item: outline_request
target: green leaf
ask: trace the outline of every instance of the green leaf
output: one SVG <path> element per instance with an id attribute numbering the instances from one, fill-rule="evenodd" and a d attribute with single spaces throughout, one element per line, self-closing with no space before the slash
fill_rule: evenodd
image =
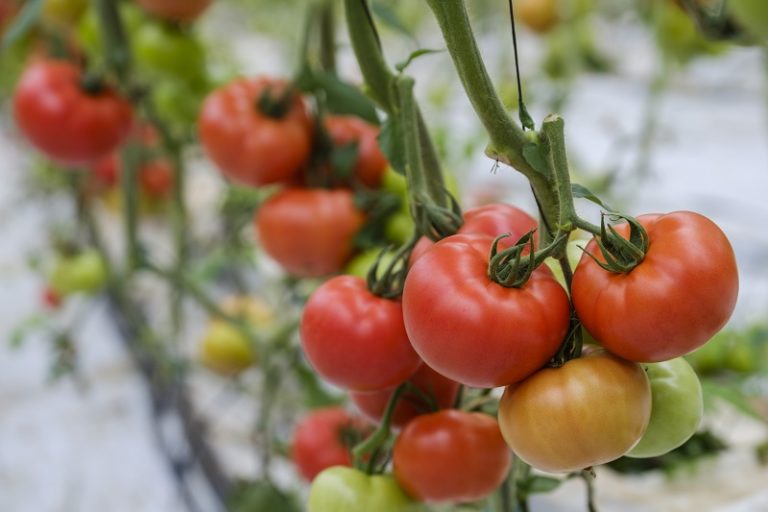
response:
<path id="1" fill-rule="evenodd" d="M 254 512 L 269 511 L 292 512 L 301 512 L 301 508 L 295 497 L 286 493 L 270 483 L 260 481 L 249 483 L 241 483 L 235 490 L 230 498 L 228 510 L 235 512 Z"/>
<path id="2" fill-rule="evenodd" d="M 445 49 L 420 49 L 411 53 L 406 60 L 395 65 L 396 69 L 400 72 L 402 72 L 410 65 L 412 61 L 424 55 L 428 55 L 445 52 Z"/>
<path id="3" fill-rule="evenodd" d="M 295 85 L 306 92 L 315 93 L 322 92 L 325 96 L 325 105 L 332 113 L 346 115 L 354 115 L 379 126 L 380 121 L 373 102 L 359 89 L 351 84 L 341 81 L 335 74 L 323 71 L 315 71 L 305 68 L 294 81 Z"/>
<path id="4" fill-rule="evenodd" d="M 705 398 L 718 398 L 729 403 L 739 411 L 748 416 L 761 422 L 765 423 L 766 419 L 753 407 L 748 398 L 737 386 L 720 384 L 710 379 L 702 379 L 701 383 Z"/>
<path id="5" fill-rule="evenodd" d="M 553 491 L 561 485 L 563 481 L 557 478 L 537 475 L 533 475 L 526 483 L 527 490 L 529 494 L 538 493 L 548 493 Z"/>
<path id="6" fill-rule="evenodd" d="M 333 405 L 340 405 L 343 401 L 342 397 L 333 395 L 325 389 L 320 382 L 316 374 L 302 363 L 295 364 L 295 374 L 304 394 L 304 399 L 305 405 L 309 408 L 315 408 Z"/>
<path id="7" fill-rule="evenodd" d="M 44 328 L 47 322 L 47 317 L 41 314 L 33 314 L 20 322 L 12 331 L 9 340 L 10 346 L 15 349 L 20 347 L 29 335 L 36 330 Z"/>
<path id="8" fill-rule="evenodd" d="M 381 1 L 375 1 L 371 6 L 373 14 L 378 18 L 386 25 L 392 29 L 414 40 L 416 39 L 409 29 L 389 5 Z"/>
<path id="9" fill-rule="evenodd" d="M 603 207 L 608 211 L 612 212 L 617 211 L 604 202 L 586 187 L 579 184 L 573 183 L 571 186 L 572 193 L 574 198 L 583 198 L 588 200 Z"/>
<path id="10" fill-rule="evenodd" d="M 400 122 L 393 116 L 387 119 L 382 125 L 378 140 L 380 148 L 386 157 L 393 169 L 401 175 L 405 175 L 405 168 L 406 164 L 405 149 L 403 145 L 403 139 L 400 135 L 401 129 Z"/>
<path id="11" fill-rule="evenodd" d="M 547 165 L 538 145 L 534 143 L 528 143 L 524 145 L 522 153 L 525 161 L 538 172 L 542 174 L 547 174 Z"/>
<path id="12" fill-rule="evenodd" d="M 24 6 L 21 12 L 13 23 L 7 30 L 0 44 L 0 50 L 4 51 L 16 42 L 28 34 L 31 29 L 35 26 L 40 16 L 44 0 L 28 0 Z"/>

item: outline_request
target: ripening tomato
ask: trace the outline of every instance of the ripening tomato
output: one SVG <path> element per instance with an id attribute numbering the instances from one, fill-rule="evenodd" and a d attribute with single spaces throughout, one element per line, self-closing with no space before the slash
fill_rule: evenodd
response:
<path id="1" fill-rule="evenodd" d="M 386 159 L 379 147 L 377 138 L 379 134 L 379 128 L 359 118 L 351 116 L 326 116 L 325 121 L 325 126 L 335 146 L 345 146 L 355 143 L 357 147 L 357 158 L 353 170 L 358 180 L 368 187 L 377 188 L 381 186 L 388 164 Z"/>
<path id="2" fill-rule="evenodd" d="M 567 332 L 570 316 L 567 293 L 555 280 L 546 266 L 539 267 L 521 288 L 506 288 L 488 278 L 488 262 L 492 239 L 483 235 L 453 235 L 437 243 L 412 266 L 405 283 L 403 297 L 403 311 L 406 328 L 413 346 L 425 362 L 440 373 L 463 384 L 475 387 L 498 387 L 519 381 L 542 367 L 557 351 Z"/>
<path id="3" fill-rule="evenodd" d="M 641 458 L 661 456 L 680 446 L 695 433 L 701 422 L 703 414 L 703 398 L 701 385 L 695 372 L 685 359 L 677 358 L 666 362 L 643 365 L 650 381 L 652 398 L 651 416 L 648 426 L 639 443 L 625 455 L 629 457 Z"/>
<path id="4" fill-rule="evenodd" d="M 252 79 L 239 79 L 217 89 L 207 97 L 202 107 L 199 120 L 199 129 L 201 141 L 211 159 L 227 177 L 244 184 L 256 186 L 274 183 L 290 183 L 308 160 L 312 143 L 312 124 L 302 97 L 286 89 L 291 86 L 286 81 L 263 77 Z"/>
<path id="5" fill-rule="evenodd" d="M 733 312 L 738 292 L 738 275 L 734 253 L 726 236 L 711 220 L 697 213 L 682 211 L 661 215 L 645 215 L 637 218 L 647 231 L 650 241 L 647 253 L 642 262 L 626 274 L 611 273 L 603 269 L 585 253 L 574 273 L 572 285 L 573 302 L 579 317 L 586 328 L 601 345 L 623 358 L 639 362 L 656 362 L 671 359 L 688 353 L 702 345 L 723 327 Z M 592 240 L 585 250 L 603 261 L 597 244 Z M 627 236 L 628 226 L 624 224 L 615 227 L 622 236 Z"/>
<path id="6" fill-rule="evenodd" d="M 103 288 L 107 280 L 107 264 L 100 252 L 94 249 L 86 249 L 75 254 L 69 255 L 59 255 L 56 260 L 49 279 L 51 288 L 60 298 L 75 293 L 94 293 Z"/>
<path id="7" fill-rule="evenodd" d="M 399 486 L 393 477 L 389 475 L 370 475 L 358 470 L 341 466 L 327 469 L 319 474 L 313 482 L 309 492 L 307 512 L 425 512 L 419 504 L 411 501 Z"/>
<path id="8" fill-rule="evenodd" d="M 498 418 L 503 436 L 516 455 L 535 468 L 549 472 L 572 472 L 605 463 L 620 457 L 637 444 L 647 427 L 651 412 L 651 391 L 649 381 L 641 366 L 614 356 L 601 348 L 565 363 L 561 368 L 545 368 L 526 379 L 506 389 L 499 405 Z"/>
<path id="9" fill-rule="evenodd" d="M 193 21 L 201 15 L 204 10 L 208 8 L 213 0 L 136 0 L 137 3 L 148 12 L 156 16 L 172 22 L 188 22 Z"/>
<path id="10" fill-rule="evenodd" d="M 409 423 L 398 436 L 393 449 L 393 463 L 395 478 L 408 495 L 418 500 L 432 503 L 441 502 L 465 502 L 479 500 L 491 493 L 504 481 L 511 463 L 512 456 L 502 437 L 498 424 L 494 418 L 483 413 L 473 413 L 454 410 L 446 410 L 431 414 L 420 416 Z"/>
<path id="11" fill-rule="evenodd" d="M 408 391 L 401 395 L 391 417 L 392 427 L 399 429 L 418 416 L 432 412 L 438 409 L 444 409 L 452 407 L 457 397 L 460 386 L 458 382 L 449 379 L 433 370 L 427 364 L 422 364 L 413 376 L 408 380 L 419 392 Z M 367 392 L 350 392 L 350 399 L 365 416 L 376 423 L 380 421 L 395 390 L 393 389 L 379 391 Z"/>
<path id="12" fill-rule="evenodd" d="M 352 467 L 351 449 L 353 444 L 365 436 L 366 426 L 360 419 L 354 417 L 342 407 L 336 407 L 332 406 L 311 411 L 299 421 L 294 432 L 291 447 L 291 457 L 300 475 L 306 480 L 311 482 L 321 471 L 334 466 L 341 466 Z"/>
<path id="13" fill-rule="evenodd" d="M 547 32 L 559 22 L 558 4 L 558 0 L 514 0 L 515 16 L 519 21 L 532 30 L 538 33 L 543 33 Z"/>
<path id="14" fill-rule="evenodd" d="M 266 253 L 278 262 L 288 273 L 301 277 L 317 277 L 335 273 L 341 270 L 354 252 L 354 237 L 363 225 L 365 218 L 364 214 L 355 207 L 353 195 L 350 190 L 301 189 L 295 188 L 278 192 L 263 204 L 256 213 L 255 223 L 259 239 Z"/>
<path id="15" fill-rule="evenodd" d="M 132 123 L 132 106 L 109 87 L 103 84 L 89 84 L 80 68 L 69 62 L 44 60 L 33 63 L 26 69 L 17 86 L 13 101 L 14 115 L 20 129 L 33 144 L 50 158 L 63 164 L 76 166 L 90 164 L 116 149 L 129 133 Z"/>
<path id="16" fill-rule="evenodd" d="M 413 375 L 421 363 L 410 343 L 403 324 L 402 306 L 399 301 L 382 298 L 372 294 L 367 288 L 364 280 L 354 276 L 337 276 L 325 282 L 310 296 L 303 313 L 300 330 L 302 345 L 307 358 L 318 373 L 325 379 L 338 386 L 355 391 L 370 391 L 386 389 L 400 384 Z"/>
<path id="17" fill-rule="evenodd" d="M 537 228 L 537 221 L 524 211 L 514 206 L 501 203 L 494 203 L 473 208 L 464 212 L 464 223 L 458 231 L 459 234 L 477 234 L 486 235 L 494 238 L 503 234 L 511 235 L 499 242 L 499 248 L 504 249 L 511 246 L 524 235 L 530 231 Z M 414 262 L 430 248 L 434 243 L 426 237 L 422 237 L 414 248 L 410 262 Z"/>

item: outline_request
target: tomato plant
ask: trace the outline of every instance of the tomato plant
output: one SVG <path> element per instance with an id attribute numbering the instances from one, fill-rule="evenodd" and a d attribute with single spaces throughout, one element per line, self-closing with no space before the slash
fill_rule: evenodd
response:
<path id="1" fill-rule="evenodd" d="M 535 468 L 549 472 L 571 472 L 605 463 L 620 457 L 636 445 L 647 428 L 651 413 L 651 391 L 648 378 L 640 365 L 623 360 L 602 350 L 597 350 L 582 357 L 568 361 L 562 367 L 542 369 L 525 380 L 506 389 L 500 403 L 498 417 L 503 436 L 516 455 Z"/>
<path id="2" fill-rule="evenodd" d="M 136 0 L 137 3 L 148 12 L 163 19 L 174 22 L 188 22 L 193 21 L 203 13 L 209 6 L 213 0 Z"/>
<path id="3" fill-rule="evenodd" d="M 370 188 L 378 188 L 382 183 L 388 164 L 386 159 L 379 147 L 377 138 L 379 134 L 379 128 L 361 119 L 351 116 L 326 116 L 325 125 L 334 145 L 340 147 L 356 144 L 357 156 L 353 169 L 355 176 L 361 183 Z"/>
<path id="4" fill-rule="evenodd" d="M 703 413 L 703 399 L 701 385 L 697 376 L 689 364 L 682 357 L 668 361 L 643 365 L 650 381 L 652 400 L 650 422 L 639 443 L 625 455 L 632 457 L 654 457 L 662 455 L 680 446 L 694 434 L 699 426 Z"/>
<path id="5" fill-rule="evenodd" d="M 567 294 L 545 266 L 537 269 L 526 284 L 519 288 L 507 288 L 491 280 L 488 275 L 488 259 L 493 239 L 480 235 L 454 235 L 439 242 L 414 263 L 406 279 L 403 295 L 403 311 L 407 332 L 415 349 L 425 362 L 441 374 L 466 385 L 478 387 L 496 387 L 517 382 L 542 367 L 555 353 L 566 335 L 570 316 Z"/>
<path id="6" fill-rule="evenodd" d="M 76 65 L 62 61 L 38 61 L 26 69 L 17 86 L 13 101 L 14 115 L 20 129 L 30 142 L 49 157 L 62 164 L 76 166 L 90 164 L 114 150 L 128 135 L 133 119 L 131 105 L 105 84 L 91 80 Z"/>
<path id="7" fill-rule="evenodd" d="M 365 430 L 364 425 L 359 419 L 352 416 L 342 407 L 328 407 L 312 411 L 303 417 L 296 426 L 293 436 L 291 448 L 291 457 L 298 470 L 299 474 L 306 480 L 311 482 L 318 474 L 328 468 L 335 466 L 344 466 L 351 467 L 352 461 L 350 450 L 350 444 L 356 442 L 361 437 Z"/>
<path id="8" fill-rule="evenodd" d="M 274 259 L 289 273 L 300 277 L 323 276 L 340 271 L 354 253 L 354 237 L 364 223 L 364 214 L 355 207 L 352 193 L 348 190 L 301 189 L 293 188 L 276 193 L 258 209 L 255 219 L 257 233 L 265 252 Z"/>
<path id="9" fill-rule="evenodd" d="M 649 243 L 644 259 L 628 273 L 613 273 L 601 268 L 591 255 L 604 262 L 595 241 L 590 242 L 574 274 L 572 288 L 574 306 L 583 324 L 599 343 L 617 355 L 637 362 L 655 362 L 671 359 L 688 353 L 702 345 L 724 326 L 735 306 L 738 290 L 738 276 L 735 258 L 729 241 L 717 225 L 702 215 L 685 211 L 659 215 L 645 215 L 637 218 L 647 231 Z M 627 236 L 628 226 L 624 224 L 615 227 L 622 236 Z"/>
<path id="10" fill-rule="evenodd" d="M 416 391 L 405 392 L 400 398 L 392 414 L 391 421 L 394 428 L 402 428 L 409 422 L 420 415 L 433 412 L 437 409 L 444 409 L 452 407 L 457 397 L 460 385 L 459 383 L 451 380 L 431 369 L 428 365 L 422 364 L 416 372 L 408 379 L 409 383 L 415 387 Z M 380 422 L 395 390 L 390 389 L 381 391 L 363 392 L 350 392 L 350 399 L 361 412 L 372 421 Z"/>
<path id="11" fill-rule="evenodd" d="M 307 508 L 308 512 L 422 512 L 422 507 L 408 498 L 392 476 L 384 475 L 368 475 L 359 470 L 343 467 L 332 467 L 319 474 L 314 480 L 310 489 Z"/>
<path id="12" fill-rule="evenodd" d="M 238 79 L 217 89 L 206 98 L 200 114 L 199 125 L 200 139 L 208 154 L 225 176 L 243 184 L 256 186 L 274 183 L 287 183 L 293 180 L 308 159 L 312 142 L 312 124 L 302 97 L 292 91 L 286 81 L 265 77 L 251 79 Z"/>
<path id="13" fill-rule="evenodd" d="M 319 374 L 330 382 L 344 388 L 357 391 L 370 391 L 386 389 L 400 384 L 412 376 L 421 363 L 410 343 L 403 324 L 402 306 L 399 301 L 387 299 L 373 295 L 367 288 L 364 279 L 352 276 L 337 276 L 327 281 L 313 293 L 306 305 L 302 318 L 300 331 L 303 348 L 308 359 Z"/>
<path id="14" fill-rule="evenodd" d="M 493 492 L 504 480 L 510 467 L 512 456 L 502 437 L 496 420 L 484 413 L 472 413 L 454 410 L 446 410 L 417 417 L 405 427 L 398 437 L 393 450 L 393 464 L 395 477 L 404 490 L 415 499 L 432 503 L 443 502 L 467 502 L 481 499 Z"/>

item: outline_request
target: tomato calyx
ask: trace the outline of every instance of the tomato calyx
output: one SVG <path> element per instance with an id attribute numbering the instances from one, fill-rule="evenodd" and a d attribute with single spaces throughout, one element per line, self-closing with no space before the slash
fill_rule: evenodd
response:
<path id="1" fill-rule="evenodd" d="M 89 96 L 99 96 L 107 90 L 107 85 L 103 77 L 97 73 L 87 72 L 83 74 L 79 84 L 81 90 Z"/>
<path id="2" fill-rule="evenodd" d="M 621 214 L 611 214 L 610 217 L 627 220 L 631 229 L 628 239 L 621 236 L 611 224 L 606 225 L 605 218 L 607 214 L 603 214 L 601 220 L 601 234 L 594 238 L 606 262 L 602 262 L 590 253 L 586 253 L 602 268 L 613 273 L 628 273 L 643 261 L 649 246 L 649 239 L 646 229 L 633 217 Z"/>
<path id="3" fill-rule="evenodd" d="M 396 299 L 402 295 L 404 285 L 408 270 L 408 266 L 411 254 L 419 238 L 414 235 L 409 242 L 400 247 L 386 266 L 383 275 L 379 278 L 378 273 L 383 258 L 386 254 L 391 253 L 392 247 L 385 248 L 378 254 L 377 258 L 366 276 L 366 286 L 371 293 L 377 296 L 388 299 Z"/>
<path id="4" fill-rule="evenodd" d="M 395 409 L 401 397 L 412 385 L 406 382 L 400 385 L 396 388 L 391 396 L 379 425 L 365 440 L 355 446 L 352 451 L 354 463 L 354 467 L 363 470 L 369 474 L 375 473 L 375 467 L 381 449 L 390 437 L 392 419 Z"/>
<path id="5" fill-rule="evenodd" d="M 502 286 L 509 288 L 520 288 L 528 281 L 536 268 L 548 257 L 552 255 L 561 248 L 567 237 L 567 233 L 562 233 L 550 244 L 536 253 L 535 248 L 535 240 L 534 235 L 537 229 L 533 229 L 524 235 L 513 245 L 501 251 L 497 250 L 500 241 L 511 236 L 507 234 L 503 234 L 495 238 L 490 251 L 488 269 L 489 278 Z"/>
<path id="6" fill-rule="evenodd" d="M 440 206 L 425 193 L 421 194 L 414 194 L 412 201 L 412 214 L 417 231 L 433 241 L 438 241 L 446 237 L 456 234 L 463 224 L 463 217 L 460 206 L 457 201 L 449 191 L 445 190 L 445 195 L 450 204 L 446 207 Z"/>
<path id="7" fill-rule="evenodd" d="M 292 100 L 295 94 L 295 89 L 291 86 L 287 86 L 280 94 L 276 94 L 271 85 L 267 85 L 256 100 L 256 107 L 259 112 L 270 118 L 280 120 L 287 114 L 291 107 Z"/>

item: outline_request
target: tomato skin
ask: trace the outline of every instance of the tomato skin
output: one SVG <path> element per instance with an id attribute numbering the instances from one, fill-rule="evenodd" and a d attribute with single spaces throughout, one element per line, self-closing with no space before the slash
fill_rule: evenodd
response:
<path id="1" fill-rule="evenodd" d="M 460 384 L 436 372 L 426 364 L 422 364 L 413 376 L 408 380 L 425 395 L 430 398 L 439 409 L 446 409 L 452 407 L 458 394 Z M 380 422 L 393 393 L 395 389 L 367 392 L 350 392 L 351 400 L 365 417 L 376 423 Z M 401 429 L 412 420 L 420 415 L 432 412 L 421 396 L 412 392 L 406 392 L 400 397 L 392 415 L 392 428 Z"/>
<path id="2" fill-rule="evenodd" d="M 540 266 L 522 288 L 506 288 L 490 280 L 487 274 L 488 257 L 493 239 L 482 235 L 453 235 L 437 243 L 412 266 L 405 283 L 403 298 L 403 310 L 406 329 L 414 347 L 423 360 L 438 372 L 463 384 L 475 387 L 498 387 L 519 381 L 542 367 L 556 352 L 567 332 L 569 323 L 569 302 L 566 292 L 555 280 L 547 268 Z"/>
<path id="3" fill-rule="evenodd" d="M 281 118 L 273 118 L 263 113 L 257 105 L 259 98 L 268 90 L 272 97 L 279 97 L 288 85 L 286 81 L 263 77 L 252 79 L 241 78 L 217 89 L 206 98 L 201 110 L 198 124 L 201 141 L 209 156 L 226 177 L 246 185 L 257 186 L 275 183 L 288 183 L 295 179 L 302 166 L 307 162 L 311 150 L 312 125 L 303 99 L 297 94 L 292 97 L 287 112 Z"/>
<path id="4" fill-rule="evenodd" d="M 512 205 L 500 203 L 493 203 L 470 209 L 463 213 L 464 223 L 457 234 L 480 234 L 489 236 L 493 238 L 503 234 L 510 234 L 507 238 L 501 240 L 498 247 L 502 250 L 511 246 L 524 235 L 538 226 L 537 221 L 524 211 Z M 417 243 L 412 253 L 410 262 L 414 262 L 430 248 L 435 243 L 423 236 Z M 534 234 L 534 241 L 539 238 Z"/>
<path id="5" fill-rule="evenodd" d="M 700 425 L 703 414 L 703 398 L 701 385 L 697 376 L 692 367 L 682 357 L 663 362 L 643 365 L 650 381 L 652 398 L 651 416 L 648 426 L 640 442 L 625 456 L 639 458 L 660 456 L 680 446 L 694 434 Z"/>
<path id="6" fill-rule="evenodd" d="M 483 413 L 472 413 L 455 410 L 446 410 L 416 418 L 407 425 L 397 438 L 393 451 L 393 464 L 395 477 L 407 494 L 418 500 L 432 503 L 441 502 L 465 502 L 479 500 L 491 493 L 502 483 L 510 467 L 512 455 L 505 443 L 495 419 Z"/>
<path id="7" fill-rule="evenodd" d="M 344 431 L 348 429 L 362 431 L 363 425 L 359 419 L 354 418 L 343 407 L 327 407 L 312 411 L 303 417 L 297 424 L 293 435 L 291 449 L 291 457 L 300 475 L 307 481 L 311 482 L 321 471 L 334 466 L 352 467 L 352 458 L 349 447 L 345 446 L 343 442 Z"/>
<path id="8" fill-rule="evenodd" d="M 203 11 L 209 7 L 213 0 L 136 0 L 137 3 L 148 12 L 154 15 L 169 21 L 182 22 L 189 22 L 194 20 L 201 15 Z"/>
<path id="9" fill-rule="evenodd" d="M 107 278 L 107 265 L 100 252 L 94 249 L 87 249 L 71 256 L 60 255 L 56 261 L 49 279 L 50 283 L 50 289 L 62 298 L 75 293 L 94 293 L 98 291 L 105 285 Z"/>
<path id="10" fill-rule="evenodd" d="M 627 274 L 613 274 L 602 269 L 585 253 L 574 273 L 572 285 L 573 303 L 583 324 L 599 343 L 612 352 L 626 359 L 638 362 L 659 362 L 684 355 L 702 345 L 724 326 L 734 310 L 738 292 L 738 275 L 734 253 L 726 236 L 712 221 L 697 213 L 682 211 L 661 215 L 645 215 L 637 218 L 647 231 L 650 241 L 649 248 L 644 260 Z M 585 250 L 602 259 L 593 240 Z M 628 229 L 626 224 L 615 227 L 625 237 Z"/>
<path id="11" fill-rule="evenodd" d="M 354 170 L 356 177 L 366 186 L 370 188 L 379 188 L 382 184 L 388 163 L 378 144 L 379 128 L 359 118 L 351 116 L 326 116 L 325 121 L 325 126 L 335 146 L 345 146 L 356 142 L 358 154 Z"/>
<path id="12" fill-rule="evenodd" d="M 327 281 L 312 294 L 304 310 L 300 326 L 301 339 L 305 354 L 316 371 L 325 379 L 338 386 L 355 391 L 372 391 L 386 389 L 399 385 L 413 375 L 421 363 L 410 343 L 403 324 L 402 307 L 400 302 L 375 296 L 367 290 L 365 280 L 354 276 L 337 276 Z"/>
<path id="13" fill-rule="evenodd" d="M 651 393 L 649 381 L 641 366 L 614 356 L 601 348 L 566 363 L 561 368 L 545 368 L 521 382 L 506 389 L 499 405 L 498 419 L 503 436 L 516 455 L 535 468 L 554 473 L 575 471 L 605 463 L 620 457 L 637 444 L 647 427 L 651 412 Z"/>
<path id="14" fill-rule="evenodd" d="M 92 163 L 117 148 L 129 133 L 133 118 L 131 105 L 108 88 L 96 94 L 88 94 L 81 89 L 82 71 L 75 65 L 67 62 L 42 60 L 31 64 L 24 72 L 17 86 L 13 101 L 14 116 L 19 127 L 30 142 L 50 158 L 62 164 L 76 166 Z"/>
<path id="15" fill-rule="evenodd" d="M 265 251 L 289 273 L 301 277 L 318 277 L 339 272 L 354 253 L 354 237 L 365 221 L 365 215 L 355 207 L 352 193 L 348 190 L 300 189 L 285 189 L 274 195 L 261 206 L 254 217 L 258 236 Z"/>
<path id="16" fill-rule="evenodd" d="M 307 508 L 308 512 L 423 512 L 423 508 L 418 504 L 410 500 L 398 485 L 394 478 L 388 475 L 368 475 L 358 470 L 350 468 L 337 466 L 325 470 L 316 477 L 310 489 Z"/>
<path id="17" fill-rule="evenodd" d="M 559 16 L 557 6 L 557 0 L 515 0 L 514 4 L 516 17 L 525 25 L 530 29 L 538 33 L 546 33 L 559 22 Z"/>

